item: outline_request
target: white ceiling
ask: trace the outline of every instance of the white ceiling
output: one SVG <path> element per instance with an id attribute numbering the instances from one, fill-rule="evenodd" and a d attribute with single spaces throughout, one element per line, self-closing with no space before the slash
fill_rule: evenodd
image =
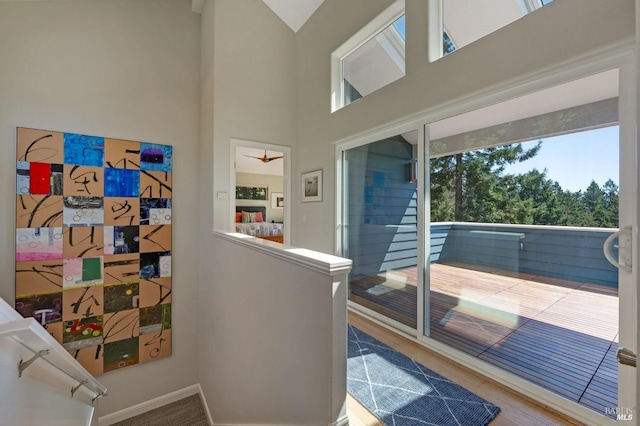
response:
<path id="1" fill-rule="evenodd" d="M 324 0 L 262 0 L 296 33 L 308 19 L 317 9 L 322 4 Z"/>
<path id="2" fill-rule="evenodd" d="M 523 0 L 484 0 L 480 1 L 474 0 L 443 0 L 443 21 L 446 32 L 457 48 L 465 46 L 524 16 L 535 8 L 541 7 L 538 2 L 535 6 L 530 6 L 531 10 L 527 8 Z"/>
<path id="3" fill-rule="evenodd" d="M 618 70 L 614 69 L 555 86 L 503 102 L 439 121 L 430 125 L 430 138 L 434 140 L 499 124 L 503 124 L 538 115 L 561 110 L 567 108 L 583 105 L 618 96 Z"/>
<path id="4" fill-rule="evenodd" d="M 267 163 L 264 163 L 258 159 L 251 157 L 258 157 L 262 158 L 265 154 L 265 150 L 238 146 L 236 149 L 236 154 L 235 158 L 236 164 L 236 173 L 246 173 L 283 176 L 284 174 L 284 159 L 277 159 Z M 267 150 L 266 155 L 270 157 L 285 155 L 281 152 Z"/>

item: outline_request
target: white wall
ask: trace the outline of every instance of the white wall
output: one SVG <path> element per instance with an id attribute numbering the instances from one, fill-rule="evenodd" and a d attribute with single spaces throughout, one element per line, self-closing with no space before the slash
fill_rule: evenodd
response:
<path id="1" fill-rule="evenodd" d="M 193 345 L 197 342 L 198 257 L 192 253 L 200 234 L 196 215 L 199 199 L 197 189 L 198 140 L 199 106 L 199 16 L 192 13 L 190 0 L 111 0 L 97 1 L 73 0 L 64 2 L 0 2 L 0 198 L 4 199 L 4 208 L 0 210 L 0 271 L 7 277 L 14 276 L 14 216 L 15 198 L 15 127 L 20 126 L 169 144 L 174 146 L 173 286 L 173 354 L 167 358 L 99 376 L 100 381 L 109 388 L 109 396 L 99 401 L 97 415 L 101 416 L 193 384 L 197 382 L 197 355 Z M 9 301 L 15 299 L 14 280 L 8 277 L 0 282 L 0 296 Z M 0 385 L 0 394 L 11 391 Z"/>
<path id="2" fill-rule="evenodd" d="M 634 0 L 618 0 L 611 2 L 596 0 L 565 0 L 557 1 L 433 63 L 429 63 L 427 46 L 428 2 L 423 0 L 406 0 L 406 76 L 332 114 L 330 110 L 330 54 L 358 30 L 391 4 L 392 0 L 326 0 L 308 22 L 301 28 L 296 37 L 296 69 L 298 82 L 297 119 L 298 139 L 296 169 L 301 172 L 322 168 L 324 172 L 324 199 L 322 203 L 293 203 L 293 232 L 295 244 L 330 253 L 334 246 L 334 154 L 333 143 L 383 125 L 473 94 L 611 45 L 634 35 Z M 299 194 L 299 182 L 294 178 L 293 194 Z"/>

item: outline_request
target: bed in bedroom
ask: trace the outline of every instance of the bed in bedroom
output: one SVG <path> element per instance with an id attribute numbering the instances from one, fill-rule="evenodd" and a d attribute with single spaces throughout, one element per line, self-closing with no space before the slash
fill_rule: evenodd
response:
<path id="1" fill-rule="evenodd" d="M 266 206 L 236 206 L 235 228 L 237 232 L 281 243 L 283 243 L 284 223 L 279 223 L 269 222 L 266 216 Z"/>

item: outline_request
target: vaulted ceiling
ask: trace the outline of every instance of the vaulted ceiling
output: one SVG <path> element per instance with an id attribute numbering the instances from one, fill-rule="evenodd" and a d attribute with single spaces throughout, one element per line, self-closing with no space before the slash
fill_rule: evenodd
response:
<path id="1" fill-rule="evenodd" d="M 263 0 L 294 32 L 298 31 L 306 21 L 317 9 L 323 2 L 325 0 Z"/>

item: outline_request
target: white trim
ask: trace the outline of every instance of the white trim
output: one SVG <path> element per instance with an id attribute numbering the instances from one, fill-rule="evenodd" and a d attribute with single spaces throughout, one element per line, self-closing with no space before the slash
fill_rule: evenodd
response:
<path id="1" fill-rule="evenodd" d="M 357 32 L 330 55 L 343 58 L 359 48 L 387 27 L 404 14 L 405 8 L 405 0 L 397 0 Z"/>
<path id="2" fill-rule="evenodd" d="M 424 306 L 431 306 L 427 303 L 430 298 L 429 286 L 422 285 L 418 285 L 418 283 L 426 283 L 425 277 L 429 277 L 430 243 L 428 248 L 427 243 L 430 239 L 430 229 L 425 220 L 418 220 L 421 218 L 426 218 L 430 212 L 430 197 L 426 197 L 426 191 L 430 186 L 430 175 L 426 166 L 429 156 L 429 148 L 427 142 L 427 138 L 428 126 L 422 125 L 418 127 L 417 160 L 418 158 L 417 207 L 417 265 L 417 295 L 416 326 L 418 335 L 423 335 L 425 330 L 430 330 L 430 315 L 425 315 L 428 311 Z"/>
<path id="3" fill-rule="evenodd" d="M 428 59 L 431 64 L 444 56 L 443 45 L 444 42 L 443 37 L 444 24 L 443 23 L 442 0 L 429 0 L 428 7 L 428 23 L 427 27 L 428 33 Z"/>
<path id="4" fill-rule="evenodd" d="M 430 157 L 429 134 L 429 125 L 422 125 L 420 136 L 418 139 L 418 202 L 418 214 L 417 218 L 418 226 L 418 265 L 420 265 L 417 276 L 418 281 L 416 285 L 418 289 L 417 314 L 416 322 L 418 335 L 429 335 L 431 322 L 429 310 L 431 298 L 430 286 L 431 226 L 424 218 L 430 218 L 430 196 L 427 195 L 427 188 L 431 188 L 430 171 L 427 165 Z M 420 286 L 419 283 L 425 283 Z"/>
<path id="5" fill-rule="evenodd" d="M 200 396 L 209 424 L 213 425 L 213 419 L 207 402 L 202 389 L 199 383 L 196 386 L 198 387 Z"/>
<path id="6" fill-rule="evenodd" d="M 364 306 L 358 304 L 348 299 L 347 304 L 348 310 L 355 312 L 380 325 L 400 335 L 408 338 L 413 341 L 417 340 L 416 330 L 395 320 L 389 318 L 384 315 Z"/>
<path id="7" fill-rule="evenodd" d="M 212 424 L 212 418 L 205 400 L 200 383 L 181 389 L 177 390 L 168 394 L 160 396 L 104 416 L 99 417 L 98 422 L 98 426 L 108 426 L 131 418 L 136 416 L 188 397 L 195 394 L 199 394 L 203 404 L 209 423 Z"/>
<path id="8" fill-rule="evenodd" d="M 620 259 L 624 257 L 623 250 L 632 255 L 637 257 L 638 253 L 638 168 L 637 117 L 636 104 L 637 82 L 636 63 L 630 57 L 619 66 L 619 82 L 621 89 L 619 95 L 619 135 L 620 143 L 619 160 L 620 180 L 619 189 L 619 228 L 631 227 L 633 231 L 631 253 L 621 244 L 619 255 Z M 626 348 L 637 354 L 638 349 L 637 336 L 638 326 L 637 322 L 638 272 L 637 261 L 633 258 L 631 271 L 627 272 L 620 270 L 618 274 L 619 282 L 619 329 L 618 342 L 619 348 Z M 638 395 L 635 368 L 618 363 L 618 407 L 625 408 L 636 407 Z"/>
<path id="9" fill-rule="evenodd" d="M 331 53 L 330 59 L 331 63 L 331 111 L 332 113 L 344 107 L 344 79 L 342 63 L 343 59 L 373 38 L 405 13 L 405 0 L 397 0 L 357 32 L 339 47 Z"/>
<path id="10" fill-rule="evenodd" d="M 329 423 L 328 426 L 348 426 L 349 424 L 349 419 L 347 414 L 344 415 L 336 420 L 336 421 Z"/>
<path id="11" fill-rule="evenodd" d="M 231 233 L 213 230 L 213 235 L 216 237 L 280 259 L 281 260 L 330 276 L 334 276 L 348 273 L 351 269 L 352 262 L 351 260 L 307 249 L 294 247 L 239 233 Z"/>
<path id="12" fill-rule="evenodd" d="M 633 39 L 629 38 L 596 51 L 561 63 L 554 67 L 549 68 L 523 75 L 452 100 L 426 108 L 398 119 L 390 121 L 333 142 L 334 145 L 347 149 L 375 141 L 375 136 L 386 135 L 390 136 L 400 134 L 396 129 L 407 128 L 413 124 L 413 131 L 419 126 L 482 108 L 487 106 L 541 90 L 586 76 L 604 71 L 608 69 L 620 67 L 627 57 L 633 54 Z"/>

